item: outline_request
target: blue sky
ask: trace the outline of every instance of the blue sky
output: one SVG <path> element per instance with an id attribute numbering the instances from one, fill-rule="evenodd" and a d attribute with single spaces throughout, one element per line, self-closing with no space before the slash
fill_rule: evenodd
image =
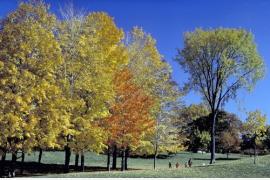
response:
<path id="1" fill-rule="evenodd" d="M 118 26 L 124 29 L 124 31 L 128 31 L 134 26 L 139 26 L 152 35 L 157 41 L 157 46 L 160 52 L 171 65 L 173 68 L 173 78 L 181 87 L 187 79 L 187 74 L 184 74 L 179 65 L 173 60 L 176 54 L 176 48 L 183 48 L 183 34 L 187 31 L 193 31 L 196 27 L 206 28 L 227 27 L 240 28 L 244 28 L 251 32 L 255 35 L 255 39 L 259 52 L 265 61 L 267 68 L 265 79 L 259 81 L 253 91 L 249 92 L 242 90 L 239 91 L 237 99 L 228 102 L 225 107 L 225 110 L 235 113 L 243 120 L 245 120 L 247 111 L 259 109 L 270 118 L 270 79 L 268 69 L 270 62 L 270 0 L 221 0 L 217 1 L 213 0 L 125 0 L 72 0 L 77 9 L 82 9 L 86 12 L 97 11 L 104 11 L 113 16 L 115 21 Z M 18 0 L 0 0 L 0 17 L 2 18 L 17 7 Z M 195 92 L 192 92 L 183 98 L 186 104 L 197 103 L 201 102 L 201 95 Z M 51 4 L 51 11 L 59 14 L 59 7 L 68 2 L 67 0 L 46 0 L 44 1 Z"/>

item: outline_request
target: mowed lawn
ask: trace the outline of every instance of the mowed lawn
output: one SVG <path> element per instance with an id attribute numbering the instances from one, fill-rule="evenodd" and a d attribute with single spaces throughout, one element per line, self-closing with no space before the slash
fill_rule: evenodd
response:
<path id="1" fill-rule="evenodd" d="M 206 154 L 182 152 L 170 158 L 157 160 L 157 170 L 153 170 L 153 159 L 131 158 L 128 161 L 129 168 L 134 169 L 123 172 L 118 171 L 104 172 L 80 172 L 64 174 L 47 174 L 39 177 L 76 177 L 80 178 L 91 177 L 93 178 L 98 177 L 203 177 L 201 178 L 210 177 L 216 178 L 221 177 L 229 177 L 233 178 L 240 177 L 270 177 L 270 155 L 257 157 L 257 165 L 253 165 L 253 157 L 251 158 L 245 155 L 235 154 L 230 155 L 228 161 L 225 154 L 217 154 L 217 160 L 215 165 L 208 165 L 209 163 L 210 154 Z M 42 163 L 64 164 L 64 152 L 43 152 Z M 86 166 L 97 166 L 106 167 L 106 155 L 97 155 L 93 153 L 87 153 L 85 157 Z M 37 161 L 38 157 L 38 153 L 34 153 L 31 155 L 26 157 L 26 161 Z M 184 164 L 189 158 L 193 158 L 193 168 L 185 168 Z M 176 169 L 175 164 L 177 161 L 181 164 L 180 168 Z M 170 161 L 173 166 L 172 170 L 167 167 Z M 74 155 L 71 156 L 71 164 L 74 164 Z M 120 157 L 117 165 L 120 166 Z"/>

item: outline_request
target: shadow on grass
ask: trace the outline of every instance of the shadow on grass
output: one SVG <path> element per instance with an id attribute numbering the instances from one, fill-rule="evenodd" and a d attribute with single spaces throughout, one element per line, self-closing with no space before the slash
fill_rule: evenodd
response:
<path id="1" fill-rule="evenodd" d="M 216 158 L 216 161 L 223 160 L 221 161 L 226 161 L 227 160 L 229 161 L 234 160 L 238 160 L 242 158 Z M 193 158 L 193 160 L 209 160 L 210 162 L 210 158 Z"/>
<path id="2" fill-rule="evenodd" d="M 157 159 L 165 159 L 172 158 L 177 154 L 168 154 L 170 155 L 164 154 L 159 154 L 157 157 Z M 143 159 L 153 159 L 154 157 L 154 155 L 143 156 L 137 155 L 131 155 L 130 158 L 134 158 L 134 159 L 138 158 Z"/>
<path id="3" fill-rule="evenodd" d="M 65 166 L 61 164 L 46 164 L 34 162 L 26 162 L 22 163 L 20 162 L 16 162 L 15 166 L 13 163 L 13 169 L 14 167 L 16 173 L 16 177 L 25 177 L 36 176 L 40 176 L 48 174 L 59 174 L 66 173 L 65 170 Z M 96 166 L 85 166 L 85 168 L 84 172 L 96 172 L 107 171 L 107 169 L 106 167 Z M 3 164 L 2 162 L 0 169 L 7 170 L 11 169 L 12 165 L 12 162 L 8 161 L 7 161 Z M 69 173 L 73 173 L 80 172 L 80 166 L 78 170 L 77 171 L 74 165 L 70 165 Z M 138 170 L 140 169 L 136 169 L 130 168 L 127 170 Z M 117 170 L 111 170 L 114 171 L 120 171 L 120 168 L 115 169 Z M 23 166 L 23 172 L 21 175 L 21 169 Z"/>

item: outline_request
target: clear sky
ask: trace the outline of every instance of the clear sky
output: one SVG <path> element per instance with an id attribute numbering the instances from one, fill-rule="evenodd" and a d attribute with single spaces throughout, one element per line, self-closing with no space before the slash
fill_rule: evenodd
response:
<path id="1" fill-rule="evenodd" d="M 265 61 L 267 68 L 266 75 L 264 79 L 258 82 L 254 90 L 250 93 L 243 90 L 239 91 L 237 100 L 231 101 L 225 106 L 225 110 L 235 113 L 243 120 L 245 120 L 247 111 L 259 109 L 270 118 L 270 79 L 268 69 L 270 62 L 270 1 L 268 0 L 177 0 L 72 0 L 77 9 L 82 9 L 86 12 L 99 11 L 104 11 L 113 16 L 117 25 L 125 31 L 129 31 L 134 26 L 139 26 L 152 35 L 157 41 L 157 46 L 160 52 L 171 65 L 173 69 L 173 78 L 181 87 L 187 79 L 187 75 L 183 73 L 179 65 L 173 60 L 177 52 L 176 49 L 183 47 L 183 34 L 187 31 L 193 31 L 196 27 L 206 28 L 227 27 L 240 28 L 244 28 L 251 32 L 255 35 L 255 39 L 259 52 Z M 16 8 L 18 4 L 18 0 L 0 0 L 0 18 L 5 17 L 8 13 Z M 59 13 L 59 7 L 68 2 L 68 0 L 44 0 L 51 5 L 51 10 L 55 13 Z M 201 101 L 199 93 L 191 92 L 184 98 L 185 104 L 198 103 Z M 268 125 L 270 122 L 268 119 Z"/>

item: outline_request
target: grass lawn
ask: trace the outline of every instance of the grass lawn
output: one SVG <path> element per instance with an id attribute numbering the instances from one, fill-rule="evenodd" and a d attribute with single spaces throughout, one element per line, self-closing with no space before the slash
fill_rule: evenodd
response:
<path id="1" fill-rule="evenodd" d="M 202 177 L 200 178 L 209 177 L 229 177 L 233 178 L 240 177 L 270 177 L 270 155 L 257 157 L 257 165 L 253 165 L 253 158 L 246 156 L 238 154 L 234 154 L 230 155 L 229 160 L 226 159 L 226 155 L 221 154 L 217 154 L 217 160 L 215 165 L 208 165 L 209 163 L 210 154 L 203 154 L 183 152 L 178 154 L 177 155 L 167 159 L 158 159 L 157 164 L 158 167 L 156 171 L 153 170 L 153 159 L 131 158 L 128 161 L 129 168 L 138 169 L 140 170 L 132 170 L 124 172 L 117 171 L 105 172 L 86 172 L 82 173 L 80 172 L 64 174 L 49 174 L 38 177 L 78 177 L 82 178 L 87 177 L 158 177 Z M 64 164 L 64 152 L 44 152 L 42 160 L 43 164 L 44 163 Z M 106 156 L 102 155 L 98 155 L 91 153 L 87 153 L 85 158 L 86 166 L 106 166 Z M 193 168 L 183 168 L 184 164 L 189 158 L 193 158 Z M 26 156 L 26 161 L 37 161 L 38 157 L 38 153 L 30 155 L 31 156 Z M 181 168 L 177 169 L 175 167 L 175 162 L 179 162 L 181 164 Z M 172 162 L 173 168 L 171 169 L 168 168 L 168 161 Z M 74 161 L 74 154 L 71 159 L 71 165 Z M 120 157 L 117 165 L 120 166 Z"/>

